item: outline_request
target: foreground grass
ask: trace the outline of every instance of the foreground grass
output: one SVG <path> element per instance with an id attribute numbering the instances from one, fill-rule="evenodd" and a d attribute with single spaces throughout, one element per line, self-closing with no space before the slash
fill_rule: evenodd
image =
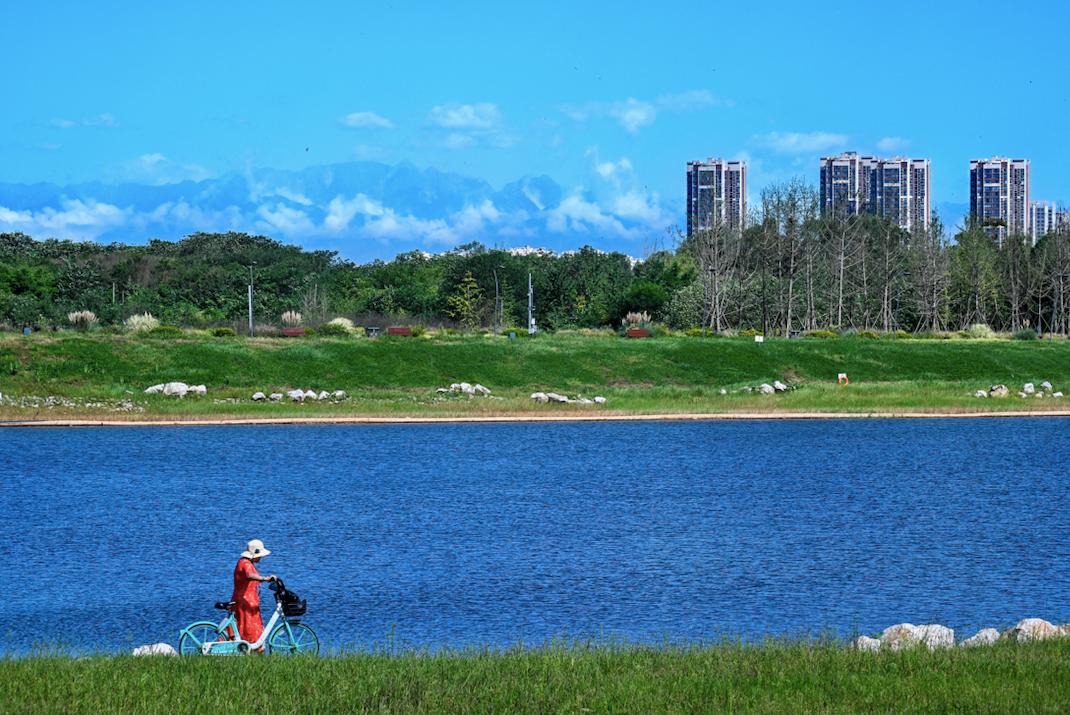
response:
<path id="1" fill-rule="evenodd" d="M 357 655 L 318 659 L 285 659 L 274 657 L 195 659 L 97 657 L 84 659 L 40 658 L 0 661 L 0 702 L 5 712 L 381 712 L 593 712 L 626 713 L 753 712 L 776 713 L 825 712 L 1066 712 L 1070 705 L 1070 644 L 1059 640 L 1020 646 L 1005 644 L 987 648 L 871 654 L 847 651 L 838 646 L 805 644 L 727 645 L 697 648 L 557 648 L 499 653 L 389 656 Z"/>
<path id="2" fill-rule="evenodd" d="M 835 339 L 770 340 L 761 346 L 745 338 L 671 338 L 628 340 L 613 337 L 551 336 L 513 340 L 493 336 L 361 339 L 326 338 L 286 339 L 150 338 L 78 334 L 61 336 L 0 336 L 0 390 L 8 396 L 55 396 L 77 400 L 79 405 L 35 410 L 3 404 L 0 417 L 10 419 L 110 416 L 108 409 L 84 405 L 97 400 L 135 400 L 142 416 L 168 418 L 339 416 L 419 416 L 702 413 L 795 411 L 836 412 L 1046 410 L 1070 407 L 1058 400 L 978 400 L 972 392 L 994 383 L 1007 383 L 1015 392 L 1023 382 L 1048 380 L 1070 395 L 1070 341 L 1047 342 Z M 282 391 L 295 387 L 346 391 L 354 398 L 342 404 L 254 404 L 248 400 L 253 391 Z M 207 384 L 209 398 L 179 400 L 141 394 L 145 386 L 170 380 Z M 606 407 L 536 405 L 528 397 L 537 390 L 609 397 Z M 437 395 L 434 389 L 458 381 L 479 382 L 494 390 L 494 399 L 470 399 Z M 769 397 L 739 392 L 740 387 L 780 379 L 800 388 L 789 394 Z M 846 389 L 834 384 L 838 372 L 848 372 L 852 384 Z"/>

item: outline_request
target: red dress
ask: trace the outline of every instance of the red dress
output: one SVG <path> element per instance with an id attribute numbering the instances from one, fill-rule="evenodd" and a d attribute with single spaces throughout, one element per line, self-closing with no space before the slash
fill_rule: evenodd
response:
<path id="1" fill-rule="evenodd" d="M 261 582 L 251 578 L 260 575 L 251 560 L 243 557 L 238 562 L 233 573 L 234 588 L 231 600 L 235 602 L 234 611 L 241 639 L 253 643 L 259 639 L 264 629 L 260 610 L 259 587 Z"/>

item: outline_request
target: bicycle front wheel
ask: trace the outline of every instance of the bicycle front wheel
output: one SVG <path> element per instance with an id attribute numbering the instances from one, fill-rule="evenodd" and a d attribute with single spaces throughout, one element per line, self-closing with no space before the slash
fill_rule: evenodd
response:
<path id="1" fill-rule="evenodd" d="M 183 630 L 180 637 L 178 651 L 181 656 L 203 655 L 202 646 L 207 643 L 223 640 L 216 624 L 208 621 L 194 622 Z"/>
<path id="2" fill-rule="evenodd" d="M 310 627 L 303 623 L 284 623 L 278 625 L 271 633 L 268 640 L 268 652 L 272 654 L 290 655 L 307 654 L 313 655 L 318 654 L 320 646 L 318 637 Z"/>

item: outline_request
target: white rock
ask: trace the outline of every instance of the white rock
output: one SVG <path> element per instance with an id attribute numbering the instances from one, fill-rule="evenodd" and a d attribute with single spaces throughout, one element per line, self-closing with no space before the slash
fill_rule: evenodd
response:
<path id="1" fill-rule="evenodd" d="M 561 403 L 569 403 L 569 398 L 563 395 L 556 393 L 551 392 L 545 394 L 549 401 Z"/>
<path id="2" fill-rule="evenodd" d="M 452 391 L 448 388 L 439 388 L 435 391 L 438 393 L 449 393 Z"/>
<path id="3" fill-rule="evenodd" d="M 578 404 L 594 404 L 593 400 L 586 398 L 581 397 L 571 401 Z"/>
<path id="4" fill-rule="evenodd" d="M 303 401 L 305 398 L 305 392 L 300 389 L 294 389 L 296 390 L 291 390 L 286 393 L 293 401 Z"/>
<path id="5" fill-rule="evenodd" d="M 865 652 L 879 652 L 881 645 L 880 640 L 863 635 L 856 638 L 849 643 L 849 648 L 853 650 Z"/>
<path id="6" fill-rule="evenodd" d="M 342 390 L 335 390 L 333 393 L 333 397 L 337 400 L 344 400 L 348 398 L 346 391 Z"/>
<path id="7" fill-rule="evenodd" d="M 886 628 L 882 633 L 880 640 L 882 649 L 888 649 L 894 651 L 923 644 L 930 650 L 954 646 L 954 631 L 944 626 L 935 624 L 917 626 L 909 623 L 903 623 Z"/>
<path id="8" fill-rule="evenodd" d="M 980 398 L 987 398 L 989 394 L 987 391 L 983 390 L 977 390 L 974 394 L 975 397 Z"/>
<path id="9" fill-rule="evenodd" d="M 191 386 L 189 389 L 190 392 L 195 394 L 204 395 L 207 393 L 207 389 L 205 385 L 201 384 L 202 385 Z"/>
<path id="10" fill-rule="evenodd" d="M 274 401 L 279 401 L 283 399 L 284 395 L 280 393 L 271 393 L 269 396 L 269 400 Z"/>
<path id="11" fill-rule="evenodd" d="M 727 395 L 727 391 L 724 387 L 719 390 L 719 394 L 722 395 Z"/>
<path id="12" fill-rule="evenodd" d="M 311 390 L 306 390 L 304 394 L 305 399 L 310 399 L 314 400 L 318 399 L 318 394 Z"/>
<path id="13" fill-rule="evenodd" d="M 955 646 L 954 630 L 942 625 L 934 624 L 918 626 L 921 642 L 925 644 L 930 650 L 934 650 L 938 648 L 949 648 Z"/>
<path id="14" fill-rule="evenodd" d="M 330 398 L 331 394 L 325 391 L 321 391 L 317 396 L 317 399 L 323 401 L 321 400 L 326 400 Z"/>
<path id="15" fill-rule="evenodd" d="M 1046 620 L 1035 618 L 1028 618 L 1020 621 L 1013 627 L 1003 632 L 1002 639 L 1023 643 L 1031 641 L 1044 640 L 1063 635 L 1063 631 Z"/>
<path id="16" fill-rule="evenodd" d="M 154 385 L 144 390 L 144 394 L 155 394 L 162 393 L 165 387 L 165 384 L 160 384 Z"/>
<path id="17" fill-rule="evenodd" d="M 604 404 L 608 401 L 607 400 L 604 396 L 595 396 L 593 399 L 594 403 L 599 404 Z"/>
<path id="18" fill-rule="evenodd" d="M 991 397 L 1005 397 L 1009 396 L 1009 389 L 1005 385 L 999 384 L 990 387 L 989 393 Z"/>
<path id="19" fill-rule="evenodd" d="M 773 387 L 776 392 L 784 392 L 788 391 L 788 386 L 778 380 L 773 382 Z"/>
<path id="20" fill-rule="evenodd" d="M 160 655 L 173 656 L 177 655 L 176 650 L 170 645 L 166 643 L 157 643 L 149 645 L 143 645 L 133 649 L 132 655 L 137 656 L 147 656 Z"/>
<path id="21" fill-rule="evenodd" d="M 179 397 L 184 397 L 189 391 L 189 387 L 187 384 L 180 382 L 169 382 L 164 385 L 163 390 L 163 394 L 167 395 L 171 395 Z"/>
<path id="22" fill-rule="evenodd" d="M 1064 396 L 1062 392 L 1061 391 L 1059 392 L 1054 392 L 1052 395 L 1053 398 L 1061 398 Z"/>
<path id="23" fill-rule="evenodd" d="M 758 391 L 762 394 L 773 394 L 776 392 L 775 388 L 771 385 L 764 383 L 758 387 Z"/>
<path id="24" fill-rule="evenodd" d="M 537 402 L 545 403 L 549 401 L 549 398 L 547 394 L 542 392 L 537 392 L 531 394 L 531 399 Z"/>
<path id="25" fill-rule="evenodd" d="M 973 636 L 961 642 L 958 646 L 966 648 L 980 646 L 985 646 L 994 644 L 999 638 L 1000 634 L 998 630 L 994 628 L 986 628 L 981 630 Z"/>
<path id="26" fill-rule="evenodd" d="M 1042 392 L 1038 392 L 1034 394 L 1036 398 L 1042 398 L 1044 397 L 1044 393 Z"/>
<path id="27" fill-rule="evenodd" d="M 266 399 L 265 393 L 258 391 L 252 395 L 251 399 L 254 401 L 262 401 Z"/>
<path id="28" fill-rule="evenodd" d="M 1027 394 L 1032 394 L 1036 391 L 1033 383 L 1025 383 L 1021 391 Z"/>
<path id="29" fill-rule="evenodd" d="M 1053 388 L 1052 383 L 1048 381 L 1043 381 L 1040 386 L 1042 390 L 1050 392 Z"/>
<path id="30" fill-rule="evenodd" d="M 1024 392 L 1019 392 L 1018 395 L 1020 398 L 1024 398 L 1023 399 L 1027 397 L 1027 394 Z"/>
<path id="31" fill-rule="evenodd" d="M 491 391 L 483 385 L 477 383 L 473 387 L 473 393 L 486 396 L 491 394 Z"/>

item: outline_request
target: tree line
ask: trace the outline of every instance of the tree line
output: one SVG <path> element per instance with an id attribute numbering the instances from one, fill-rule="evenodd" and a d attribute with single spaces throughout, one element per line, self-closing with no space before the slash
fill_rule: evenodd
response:
<path id="1" fill-rule="evenodd" d="M 298 311 L 310 327 L 342 315 L 362 324 L 418 323 L 506 329 L 527 325 L 528 274 L 532 280 L 536 321 L 541 329 L 616 327 L 630 313 L 644 313 L 674 328 L 704 327 L 714 331 L 754 329 L 772 335 L 819 329 L 856 329 L 924 331 L 958 330 L 980 322 L 999 330 L 1070 331 L 1070 234 L 1064 229 L 1033 242 L 1012 236 L 998 246 L 982 225 L 971 222 L 952 235 L 935 216 L 928 229 L 909 233 L 874 215 L 821 217 L 815 190 L 799 181 L 766 188 L 744 231 L 718 225 L 679 239 L 672 250 L 657 250 L 637 261 L 622 253 L 600 251 L 588 246 L 562 255 L 543 251 L 514 252 L 471 243 L 435 256 L 416 250 L 388 260 L 359 264 L 340 258 L 335 251 L 301 249 L 266 237 L 237 233 L 197 233 L 175 242 L 152 240 L 142 246 L 38 239 L 17 233 L 0 234 L 0 325 L 8 329 L 62 327 L 74 311 L 92 311 L 102 325 L 118 324 L 131 315 L 149 313 L 167 324 L 201 327 L 242 324 L 246 316 L 247 285 L 252 274 L 257 323 L 276 324 L 285 311 Z"/>

